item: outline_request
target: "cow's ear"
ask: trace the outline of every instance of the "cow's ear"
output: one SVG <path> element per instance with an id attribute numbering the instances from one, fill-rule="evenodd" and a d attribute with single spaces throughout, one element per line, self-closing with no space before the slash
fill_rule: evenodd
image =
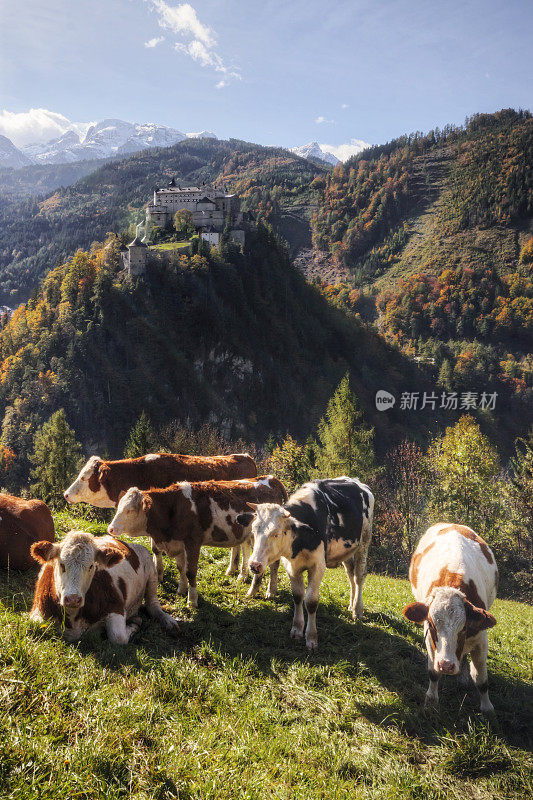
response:
<path id="1" fill-rule="evenodd" d="M 105 485 L 105 483 L 108 479 L 110 471 L 110 467 L 104 462 L 99 466 L 98 473 L 98 479 L 101 485 Z"/>
<path id="2" fill-rule="evenodd" d="M 248 527 L 253 521 L 256 515 L 251 512 L 246 512 L 239 514 L 236 518 L 237 523 L 243 527 Z"/>
<path id="3" fill-rule="evenodd" d="M 59 549 L 58 545 L 47 541 L 38 541 L 31 546 L 30 551 L 32 557 L 38 562 L 42 564 L 49 562 L 59 555 Z"/>
<path id="4" fill-rule="evenodd" d="M 495 626 L 497 622 L 494 616 L 483 609 L 476 607 L 466 599 L 465 601 L 466 624 L 468 636 L 473 636 L 483 630 L 491 628 Z"/>
<path id="5" fill-rule="evenodd" d="M 421 602 L 416 602 L 406 606 L 403 610 L 403 614 L 409 621 L 420 624 L 427 620 L 429 609 L 427 605 Z"/>
<path id="6" fill-rule="evenodd" d="M 291 516 L 290 512 L 286 509 L 285 508 L 281 508 L 281 515 L 287 518 L 288 518 Z"/>
<path id="7" fill-rule="evenodd" d="M 249 502 L 247 502 L 247 506 L 252 509 L 256 512 L 258 507 L 258 504 Z"/>
<path id="8" fill-rule="evenodd" d="M 98 545 L 96 549 L 96 562 L 100 565 L 106 567 L 112 567 L 122 561 L 124 556 L 120 550 L 108 544 L 104 544 L 102 545 Z"/>
<path id="9" fill-rule="evenodd" d="M 152 506 L 152 498 L 147 495 L 143 494 L 141 504 L 142 510 L 147 513 Z"/>

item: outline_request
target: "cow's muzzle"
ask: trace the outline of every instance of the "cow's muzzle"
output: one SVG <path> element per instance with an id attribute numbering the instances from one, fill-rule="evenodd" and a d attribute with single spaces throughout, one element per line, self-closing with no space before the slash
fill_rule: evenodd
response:
<path id="1" fill-rule="evenodd" d="M 458 670 L 457 666 L 452 661 L 444 660 L 439 660 L 437 663 L 437 671 L 443 674 L 454 675 Z"/>
<path id="2" fill-rule="evenodd" d="M 71 594 L 64 597 L 63 601 L 63 605 L 67 608 L 78 608 L 82 606 L 83 598 L 79 595 L 75 594 Z"/>
<path id="3" fill-rule="evenodd" d="M 250 561 L 249 566 L 250 570 L 256 575 L 260 575 L 264 572 L 264 568 L 262 564 L 260 562 L 254 561 Z"/>

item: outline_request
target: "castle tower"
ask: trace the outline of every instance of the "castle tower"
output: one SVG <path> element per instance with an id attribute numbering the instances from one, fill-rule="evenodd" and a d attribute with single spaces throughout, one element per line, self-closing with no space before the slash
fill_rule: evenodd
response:
<path id="1" fill-rule="evenodd" d="M 128 246 L 128 271 L 131 276 L 134 277 L 145 274 L 148 248 L 146 244 L 141 241 L 137 234 L 135 238 Z"/>

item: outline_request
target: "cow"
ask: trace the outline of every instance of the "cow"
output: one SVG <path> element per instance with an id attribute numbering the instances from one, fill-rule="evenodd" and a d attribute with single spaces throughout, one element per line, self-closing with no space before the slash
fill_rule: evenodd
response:
<path id="1" fill-rule="evenodd" d="M 30 552 L 31 545 L 40 540 L 54 542 L 55 538 L 54 524 L 51 512 L 45 503 L 36 499 L 26 500 L 8 495 L 0 494 L 0 567 L 8 569 L 26 570 L 36 566 L 32 558 Z"/>
<path id="2" fill-rule="evenodd" d="M 264 502 L 283 503 L 288 497 L 282 482 L 270 475 L 247 480 L 191 482 L 180 482 L 166 489 L 155 489 L 143 491 L 136 487 L 130 488 L 119 502 L 116 514 L 108 528 L 108 532 L 116 537 L 125 534 L 132 537 L 150 536 L 159 550 L 176 557 L 181 578 L 188 590 L 188 604 L 196 609 L 198 601 L 196 582 L 199 554 L 202 546 L 225 547 L 243 546 L 243 566 L 241 574 L 246 575 L 248 570 L 250 527 L 237 521 L 238 516 L 246 510 L 248 502 Z M 267 597 L 273 596 L 277 589 L 277 565 L 273 565 Z M 251 588 L 257 589 L 257 584 Z"/>
<path id="3" fill-rule="evenodd" d="M 496 597 L 498 582 L 498 571 L 494 556 L 487 543 L 470 528 L 464 525 L 443 522 L 431 526 L 421 538 L 411 560 L 409 574 L 412 591 L 416 601 L 402 609 L 407 620 L 423 625 L 428 659 L 429 685 L 425 700 L 426 705 L 438 705 L 438 684 L 441 674 L 458 675 L 462 686 L 468 685 L 468 670 L 467 653 L 471 656 L 470 673 L 480 695 L 480 704 L 482 713 L 489 713 L 494 710 L 488 694 L 487 665 L 488 641 L 487 630 L 497 624 L 495 617 L 488 612 Z"/>
<path id="4" fill-rule="evenodd" d="M 257 477 L 257 469 L 254 459 L 248 454 L 236 454 L 208 457 L 161 453 L 154 453 L 137 458 L 109 461 L 105 461 L 97 456 L 92 456 L 81 470 L 77 478 L 64 493 L 65 500 L 69 503 L 85 502 L 100 508 L 116 508 L 121 494 L 133 486 L 143 490 L 154 488 L 165 488 L 179 481 L 227 480 Z M 240 558 L 240 546 L 232 549 L 230 561 L 226 574 L 231 575 L 237 572 Z M 164 569 L 162 556 L 152 541 L 152 547 L 159 580 L 163 579 Z"/>
<path id="5" fill-rule="evenodd" d="M 108 536 L 97 537 L 82 531 L 71 531 L 58 544 L 40 540 L 31 546 L 31 555 L 42 565 L 36 584 L 30 619 L 39 622 L 50 620 L 60 627 L 64 638 L 69 642 L 77 641 L 89 628 L 105 626 L 110 642 L 125 645 L 139 628 L 141 621 L 137 614 L 144 599 L 148 613 L 171 635 L 179 630 L 177 621 L 162 610 L 157 597 L 157 573 L 149 551 L 141 545 L 130 545 Z"/>
<path id="6" fill-rule="evenodd" d="M 314 651 L 318 646 L 316 619 L 320 584 L 327 568 L 334 568 L 343 564 L 350 583 L 350 608 L 354 618 L 361 618 L 363 614 L 362 587 L 366 572 L 367 555 L 371 537 L 374 498 L 369 488 L 356 478 L 344 477 L 311 481 L 305 484 L 292 494 L 282 506 L 269 503 L 253 504 L 253 513 L 246 513 L 237 519 L 242 524 L 251 523 L 255 542 L 249 567 L 256 576 L 262 575 L 268 565 L 281 558 L 290 578 L 294 603 L 294 616 L 290 636 L 294 638 L 302 638 L 304 626 L 303 601 L 305 588 L 303 573 L 308 572 L 308 586 L 304 596 L 308 619 L 305 634 L 307 648 Z"/>

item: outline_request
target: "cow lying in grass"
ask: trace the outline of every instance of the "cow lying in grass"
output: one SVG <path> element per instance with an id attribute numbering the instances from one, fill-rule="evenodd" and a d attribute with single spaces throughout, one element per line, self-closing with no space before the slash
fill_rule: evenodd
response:
<path id="1" fill-rule="evenodd" d="M 178 631 L 178 622 L 162 610 L 157 597 L 157 573 L 149 552 L 144 546 L 127 544 L 108 536 L 97 538 L 82 531 L 71 531 L 58 543 L 40 541 L 31 546 L 32 557 L 42 565 L 35 589 L 30 618 L 36 621 L 52 620 L 62 627 L 64 638 L 70 642 L 78 640 L 86 630 L 96 626 L 105 626 L 110 641 L 117 644 L 125 644 L 140 626 L 140 619 L 136 616 L 144 598 L 148 614 L 170 632 Z"/>
<path id="2" fill-rule="evenodd" d="M 100 508 L 116 508 L 121 494 L 134 486 L 140 489 L 165 488 L 179 481 L 230 480 L 257 477 L 257 469 L 254 459 L 248 454 L 232 454 L 221 456 L 196 456 L 177 454 L 155 453 L 136 458 L 108 461 L 103 460 L 97 456 L 92 456 L 86 463 L 75 480 L 64 492 L 65 500 L 70 504 L 85 502 Z M 238 569 L 240 554 L 240 546 L 233 549 L 226 575 L 234 574 Z M 152 541 L 152 549 L 159 579 L 163 579 L 164 569 L 162 556 Z M 180 555 L 178 566 L 183 559 Z"/>
<path id="3" fill-rule="evenodd" d="M 263 503 L 282 503 L 288 497 L 283 484 L 273 476 L 261 476 L 256 479 L 228 481 L 182 482 L 165 489 L 142 491 L 135 487 L 128 490 L 119 502 L 116 514 L 108 528 L 108 532 L 115 536 L 149 536 L 159 550 L 177 558 L 181 576 L 178 592 L 183 594 L 183 588 L 188 589 L 188 603 L 193 607 L 197 607 L 198 594 L 196 584 L 199 554 L 202 546 L 225 547 L 243 546 L 243 575 L 247 575 L 250 546 L 250 533 L 249 522 L 239 523 L 238 518 L 247 508 L 248 502 Z M 271 572 L 268 596 L 275 594 L 277 586 L 277 563 Z M 184 553 L 186 559 L 180 563 Z"/>
<path id="4" fill-rule="evenodd" d="M 439 523 L 429 528 L 420 540 L 411 561 L 409 575 L 412 591 L 417 601 L 405 607 L 402 613 L 411 621 L 423 625 L 428 656 L 429 684 L 426 696 L 426 704 L 438 704 L 438 682 L 441 674 L 458 675 L 462 684 L 468 684 L 467 653 L 471 655 L 470 673 L 481 696 L 481 711 L 485 714 L 494 710 L 488 695 L 487 666 L 488 641 L 487 629 L 496 625 L 496 619 L 488 611 L 497 596 L 498 572 L 493 553 L 483 539 L 467 526 Z"/>
<path id="5" fill-rule="evenodd" d="M 319 598 L 319 588 L 326 569 L 344 565 L 351 587 L 350 605 L 354 618 L 361 618 L 363 613 L 362 586 L 366 572 L 367 555 L 371 537 L 374 497 L 367 486 L 352 478 L 342 477 L 306 483 L 289 497 L 285 505 L 261 504 L 253 506 L 253 514 L 246 513 L 237 519 L 243 524 L 251 523 L 255 542 L 250 564 L 251 572 L 260 577 L 269 565 L 281 559 L 289 574 L 294 601 L 294 614 L 291 636 L 299 639 L 303 634 L 304 624 L 303 603 L 305 587 L 303 573 L 308 572 L 308 586 L 304 596 L 308 619 L 305 635 L 307 647 L 312 650 L 318 647 L 316 616 Z"/>

